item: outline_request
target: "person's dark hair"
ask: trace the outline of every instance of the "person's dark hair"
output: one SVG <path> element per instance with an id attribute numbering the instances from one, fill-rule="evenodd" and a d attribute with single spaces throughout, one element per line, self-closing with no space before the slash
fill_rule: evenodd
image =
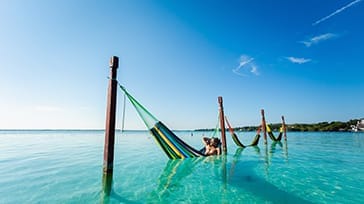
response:
<path id="1" fill-rule="evenodd" d="M 212 137 L 210 140 L 210 145 L 211 143 L 214 147 L 218 147 L 220 144 L 220 140 L 221 139 Z"/>

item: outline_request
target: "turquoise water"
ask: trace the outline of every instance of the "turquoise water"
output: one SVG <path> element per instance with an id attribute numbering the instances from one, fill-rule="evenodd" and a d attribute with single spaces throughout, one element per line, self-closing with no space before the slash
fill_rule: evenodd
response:
<path id="1" fill-rule="evenodd" d="M 206 203 L 210 202 L 221 203 L 362 203 L 364 199 L 364 133 L 299 133 L 289 132 L 287 145 L 285 142 L 273 144 L 269 140 L 267 146 L 260 142 L 258 148 L 238 149 L 233 143 L 231 137 L 227 133 L 228 151 L 227 156 L 215 156 L 203 158 L 179 160 L 168 160 L 148 132 L 135 132 L 117 133 L 115 148 L 115 163 L 111 194 L 107 196 L 103 191 L 102 174 L 104 131 L 0 131 L 0 203 Z M 207 132 L 195 132 L 179 131 L 175 133 L 188 143 L 197 148 L 201 147 L 201 137 L 211 134 Z M 241 140 L 247 144 L 253 139 L 254 133 L 238 133 Z"/>

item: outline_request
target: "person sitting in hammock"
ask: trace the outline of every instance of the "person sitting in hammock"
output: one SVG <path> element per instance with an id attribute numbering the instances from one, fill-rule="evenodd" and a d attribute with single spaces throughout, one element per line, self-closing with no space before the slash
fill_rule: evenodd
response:
<path id="1" fill-rule="evenodd" d="M 220 145 L 221 144 L 220 139 L 212 137 L 212 138 L 203 137 L 202 140 L 203 143 L 205 147 L 202 150 L 202 154 L 203 152 L 206 156 L 215 155 L 219 155 L 221 154 Z"/>

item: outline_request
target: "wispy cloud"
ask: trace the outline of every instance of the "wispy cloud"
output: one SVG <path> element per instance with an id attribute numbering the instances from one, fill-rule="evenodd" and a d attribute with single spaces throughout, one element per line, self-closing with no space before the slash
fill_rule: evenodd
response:
<path id="1" fill-rule="evenodd" d="M 57 112 L 62 110 L 60 107 L 52 106 L 40 105 L 42 106 L 36 106 L 35 109 L 36 111 L 43 112 Z"/>
<path id="2" fill-rule="evenodd" d="M 300 41 L 300 43 L 302 43 L 307 47 L 309 47 L 315 44 L 317 44 L 323 41 L 325 41 L 338 36 L 337 34 L 329 33 L 325 33 L 327 34 L 322 34 L 311 38 L 305 41 Z"/>
<path id="3" fill-rule="evenodd" d="M 253 64 L 251 67 L 251 68 L 250 72 L 255 75 L 260 75 L 260 74 L 256 65 Z"/>
<path id="4" fill-rule="evenodd" d="M 290 57 L 286 57 L 286 59 L 293 63 L 298 64 L 302 64 L 307 63 L 313 60 L 304 58 Z"/>
<path id="5" fill-rule="evenodd" d="M 338 9 L 334 12 L 316 21 L 312 24 L 314 26 L 319 24 L 324 21 L 325 21 L 334 16 L 340 13 L 346 9 L 351 7 L 356 4 L 362 1 L 363 0 L 355 0 L 350 3 Z"/>
<path id="6" fill-rule="evenodd" d="M 239 59 L 239 65 L 231 71 L 234 71 L 232 72 L 240 76 L 248 76 L 249 73 L 256 75 L 259 75 L 259 73 L 257 65 L 254 64 L 254 58 L 251 57 L 246 55 L 241 55 Z"/>

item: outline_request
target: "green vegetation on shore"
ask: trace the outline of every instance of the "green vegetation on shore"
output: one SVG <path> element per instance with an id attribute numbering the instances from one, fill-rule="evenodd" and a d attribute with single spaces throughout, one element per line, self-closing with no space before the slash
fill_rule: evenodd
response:
<path id="1" fill-rule="evenodd" d="M 294 131 L 298 132 L 303 131 L 318 131 L 325 132 L 346 131 L 351 131 L 351 125 L 356 125 L 359 120 L 357 119 L 353 119 L 346 122 L 337 121 L 329 122 L 322 122 L 310 124 L 297 123 L 291 124 L 287 124 L 287 131 Z M 242 127 L 235 127 L 234 130 L 237 131 L 256 131 L 258 126 L 246 126 Z M 281 126 L 280 122 L 277 124 L 270 124 L 273 130 L 274 131 L 278 131 Z M 212 129 L 198 129 L 195 131 L 210 131 L 214 129 Z"/>

